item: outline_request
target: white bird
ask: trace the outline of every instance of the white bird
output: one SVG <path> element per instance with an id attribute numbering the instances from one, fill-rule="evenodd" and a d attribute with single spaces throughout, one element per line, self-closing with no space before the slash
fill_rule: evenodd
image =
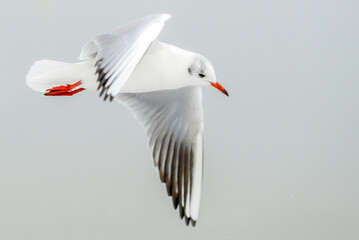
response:
<path id="1" fill-rule="evenodd" d="M 26 77 L 26 82 L 31 89 L 45 93 L 48 96 L 70 96 L 86 89 L 91 90 L 99 90 L 104 99 L 117 100 L 129 108 L 145 129 L 155 165 L 159 171 L 161 181 L 166 184 L 168 195 L 172 197 L 175 210 L 179 206 L 180 218 L 185 217 L 187 226 L 190 221 L 194 227 L 198 217 L 202 179 L 203 157 L 203 116 L 201 86 L 211 85 L 228 96 L 227 91 L 217 82 L 212 64 L 204 56 L 157 41 L 157 38 L 165 23 L 171 16 L 167 14 L 158 14 L 145 17 L 126 24 L 114 30 L 96 37 L 84 45 L 79 58 L 82 62 L 76 63 L 67 63 L 49 60 L 43 60 L 35 62 Z"/>

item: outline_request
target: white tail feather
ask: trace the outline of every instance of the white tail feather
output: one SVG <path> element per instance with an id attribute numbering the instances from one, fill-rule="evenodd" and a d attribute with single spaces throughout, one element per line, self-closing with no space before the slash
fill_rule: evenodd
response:
<path id="1" fill-rule="evenodd" d="M 92 90 L 96 89 L 96 80 L 97 78 L 95 74 L 94 61 L 93 59 L 87 61 L 76 63 L 69 63 L 50 60 L 44 60 L 36 61 L 31 68 L 26 77 L 26 82 L 28 86 L 32 89 L 36 91 L 44 92 L 48 89 L 54 87 L 69 84 L 73 84 L 81 80 L 82 82 L 81 87 Z"/>

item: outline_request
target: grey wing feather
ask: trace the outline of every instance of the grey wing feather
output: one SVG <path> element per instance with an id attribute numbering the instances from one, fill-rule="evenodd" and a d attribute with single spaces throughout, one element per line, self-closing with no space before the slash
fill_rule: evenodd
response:
<path id="1" fill-rule="evenodd" d="M 159 171 L 161 181 L 165 183 L 168 195 L 172 197 L 175 210 L 179 206 L 180 218 L 185 217 L 187 225 L 190 221 L 194 226 L 198 216 L 202 178 L 203 146 L 203 113 L 200 87 L 195 86 L 177 89 L 143 93 L 129 93 L 117 95 L 115 98 L 132 110 L 135 116 L 144 127 L 147 135 L 149 139 L 149 143 L 155 165 Z"/>
<path id="2" fill-rule="evenodd" d="M 100 96 L 104 95 L 105 101 L 109 96 L 111 100 L 120 92 L 121 88 L 125 83 L 136 67 L 151 44 L 153 40 L 155 40 L 163 28 L 165 21 L 169 19 L 171 15 L 165 14 L 156 14 L 132 22 L 122 26 L 108 33 L 96 37 L 85 45 L 82 49 L 80 56 L 80 60 L 95 58 L 96 62 L 96 74 L 98 74 L 98 90 L 100 90 Z"/>

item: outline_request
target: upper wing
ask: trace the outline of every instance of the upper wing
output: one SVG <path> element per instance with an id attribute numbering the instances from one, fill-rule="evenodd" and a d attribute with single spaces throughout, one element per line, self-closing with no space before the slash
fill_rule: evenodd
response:
<path id="1" fill-rule="evenodd" d="M 141 93 L 129 93 L 119 94 L 116 98 L 132 110 L 135 116 L 144 127 L 147 135 L 149 138 L 149 143 L 155 165 L 159 171 L 161 181 L 166 183 L 168 195 L 172 197 L 175 210 L 179 204 L 180 215 L 181 219 L 185 215 L 187 226 L 190 220 L 194 226 L 198 216 L 202 177 L 203 151 L 203 115 L 201 90 L 199 86 L 178 89 Z"/>
<path id="2" fill-rule="evenodd" d="M 132 22 L 122 26 L 108 33 L 98 36 L 86 44 L 82 49 L 80 56 L 80 60 L 95 58 L 96 60 L 96 73 L 98 73 L 98 90 L 101 90 L 100 96 L 105 93 L 105 100 L 109 95 L 111 100 L 119 93 L 121 88 L 129 77 L 154 39 L 156 39 L 163 27 L 166 20 L 170 19 L 170 15 L 166 14 L 158 14 L 149 16 Z"/>

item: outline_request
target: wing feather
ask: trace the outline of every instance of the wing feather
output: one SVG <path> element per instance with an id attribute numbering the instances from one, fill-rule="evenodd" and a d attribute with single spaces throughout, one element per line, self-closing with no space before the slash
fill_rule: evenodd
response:
<path id="1" fill-rule="evenodd" d="M 145 128 L 146 133 L 149 139 L 149 143 L 155 165 L 158 168 L 161 181 L 165 183 L 168 195 L 172 197 L 174 208 L 179 207 L 180 218 L 184 218 L 188 225 L 190 221 L 194 225 L 198 216 L 202 176 L 202 165 L 203 157 L 202 153 L 203 115 L 201 100 L 201 92 L 200 87 L 186 87 L 181 89 L 141 93 L 133 93 L 119 94 L 116 98 L 132 110 L 135 116 Z"/>
<path id="2" fill-rule="evenodd" d="M 80 55 L 80 59 L 86 59 L 95 58 L 96 62 L 95 67 L 98 74 L 98 90 L 100 90 L 100 96 L 104 95 L 104 99 L 108 98 L 109 95 L 111 100 L 120 92 L 122 87 L 129 78 L 132 73 L 153 41 L 157 38 L 163 27 L 165 22 L 171 17 L 167 14 L 156 14 L 131 22 L 105 34 L 100 35 L 94 38 L 83 47 Z"/>

